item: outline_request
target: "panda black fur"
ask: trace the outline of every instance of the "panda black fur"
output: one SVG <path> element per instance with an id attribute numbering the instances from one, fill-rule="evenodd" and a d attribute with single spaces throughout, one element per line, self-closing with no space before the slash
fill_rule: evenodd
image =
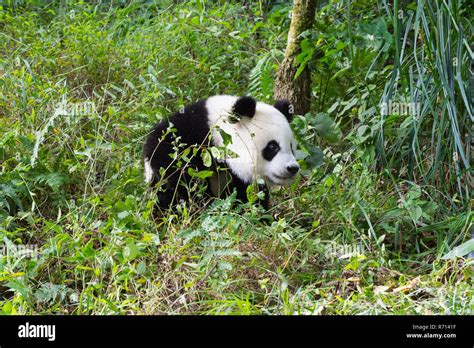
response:
<path id="1" fill-rule="evenodd" d="M 189 166 L 198 171 L 209 170 L 203 163 L 200 150 L 209 146 L 223 147 L 224 143 L 220 130 L 232 136 L 232 141 L 226 147 L 237 156 L 229 156 L 224 159 L 214 161 L 213 170 L 215 174 L 208 180 L 207 194 L 216 197 L 225 196 L 237 190 L 237 199 L 247 203 L 247 187 L 260 178 L 266 183 L 259 188 L 266 194 L 261 203 L 264 208 L 268 210 L 269 202 L 268 185 L 289 183 L 300 169 L 295 157 L 296 143 L 289 125 L 292 115 L 290 104 L 284 100 L 278 101 L 272 106 L 255 100 L 247 96 L 241 97 L 220 95 L 201 100 L 186 107 L 166 120 L 159 122 L 149 135 L 144 146 L 145 180 L 153 185 L 160 183 L 158 193 L 158 206 L 165 209 L 173 206 L 182 200 L 190 200 L 187 185 L 193 180 L 188 173 Z M 189 162 L 177 166 L 179 155 L 175 159 L 176 146 L 179 154 L 187 147 L 198 149 L 198 153 L 188 152 Z M 228 169 L 223 171 L 216 167 Z"/>

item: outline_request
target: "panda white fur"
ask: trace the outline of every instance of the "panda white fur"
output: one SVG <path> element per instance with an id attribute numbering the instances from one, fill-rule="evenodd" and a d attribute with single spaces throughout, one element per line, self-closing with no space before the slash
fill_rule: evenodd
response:
<path id="1" fill-rule="evenodd" d="M 230 155 L 215 161 L 212 167 L 214 175 L 208 179 L 208 195 L 216 197 L 225 196 L 236 190 L 238 199 L 243 202 L 247 202 L 247 187 L 259 179 L 264 179 L 264 184 L 259 188 L 265 192 L 265 198 L 260 201 L 264 208 L 268 209 L 269 198 L 268 185 L 282 185 L 291 181 L 300 169 L 295 157 L 296 145 L 289 123 L 292 117 L 291 105 L 285 100 L 278 101 L 272 106 L 255 100 L 249 96 L 240 97 L 224 95 L 218 95 L 201 100 L 186 107 L 166 120 L 159 122 L 149 135 L 144 146 L 145 181 L 158 186 L 158 206 L 165 209 L 173 206 L 180 201 L 191 199 L 188 187 L 193 180 L 188 171 L 190 167 L 198 171 L 209 170 L 203 163 L 200 151 L 209 146 L 224 147 L 224 141 L 220 129 L 231 136 L 231 143 L 227 145 Z M 191 149 L 187 154 L 183 152 L 186 148 Z M 179 154 L 186 154 L 184 161 Z"/>

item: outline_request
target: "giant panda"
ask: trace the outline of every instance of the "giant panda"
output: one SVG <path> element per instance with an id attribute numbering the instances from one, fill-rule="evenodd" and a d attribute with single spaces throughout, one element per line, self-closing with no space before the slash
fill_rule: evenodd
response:
<path id="1" fill-rule="evenodd" d="M 158 123 L 149 134 L 143 147 L 145 182 L 157 187 L 157 203 L 160 208 L 166 209 L 176 206 L 179 202 L 192 200 L 189 188 L 193 179 L 192 173 L 212 170 L 212 175 L 207 178 L 207 189 L 205 194 L 214 197 L 226 197 L 236 189 L 236 198 L 242 202 L 247 202 L 247 186 L 256 184 L 261 192 L 258 201 L 264 209 L 269 210 L 269 187 L 273 185 L 283 185 L 293 181 L 300 168 L 295 156 L 296 150 L 296 142 L 289 124 L 293 116 L 292 107 L 287 100 L 278 100 L 273 106 L 256 100 L 248 96 L 216 95 L 196 102 L 183 108 L 169 118 Z M 213 160 L 211 169 L 203 164 L 202 152 L 210 147 L 215 147 L 227 150 L 223 156 Z"/>

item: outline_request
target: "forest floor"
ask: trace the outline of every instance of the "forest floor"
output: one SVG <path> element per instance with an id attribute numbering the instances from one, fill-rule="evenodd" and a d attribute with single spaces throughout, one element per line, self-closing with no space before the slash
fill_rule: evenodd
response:
<path id="1" fill-rule="evenodd" d="M 4 314 L 64 313 L 77 314 L 473 314 L 474 303 L 472 294 L 473 260 L 450 256 L 448 252 L 469 238 L 472 222 L 471 210 L 455 208 L 456 199 L 430 195 L 427 187 L 402 177 L 402 172 L 385 173 L 375 168 L 373 155 L 341 134 L 338 144 L 320 143 L 325 163 L 305 171 L 291 187 L 272 189 L 271 222 L 261 222 L 263 212 L 252 205 L 233 206 L 233 198 L 217 200 L 205 208 L 193 204 L 154 222 L 151 218 L 155 194 L 144 182 L 141 148 L 151 125 L 190 101 L 216 94 L 252 95 L 271 103 L 268 70 L 256 70 L 262 63 L 261 57 L 275 48 L 278 58 L 285 46 L 288 11 L 273 12 L 263 27 L 248 20 L 248 14 L 230 4 L 217 8 L 169 8 L 130 6 L 98 11 L 91 5 L 79 4 L 65 12 L 51 7 L 0 12 L 0 237 L 7 255 L 0 256 L 0 307 Z M 28 257 L 21 245 L 34 252 Z M 270 59 L 269 69 L 274 69 L 275 61 Z"/>

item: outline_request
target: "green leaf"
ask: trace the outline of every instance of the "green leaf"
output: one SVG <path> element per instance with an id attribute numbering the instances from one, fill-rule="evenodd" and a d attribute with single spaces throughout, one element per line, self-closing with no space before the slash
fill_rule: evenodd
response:
<path id="1" fill-rule="evenodd" d="M 126 244 L 126 245 L 123 251 L 124 258 L 128 261 L 130 261 L 134 259 L 138 256 L 140 252 L 137 246 L 133 240 L 129 240 Z"/>
<path id="2" fill-rule="evenodd" d="M 453 259 L 457 257 L 463 257 L 474 251 L 474 239 L 471 239 L 466 242 L 454 248 L 449 252 L 442 257 L 442 259 L 446 260 L 447 259 Z"/>
<path id="3" fill-rule="evenodd" d="M 188 170 L 188 174 L 192 177 L 196 177 L 200 179 L 205 179 L 212 176 L 215 173 L 212 171 L 208 170 L 198 171 L 191 167 L 189 167 Z"/>
<path id="4" fill-rule="evenodd" d="M 55 223 L 50 222 L 46 220 L 44 220 L 45 225 L 49 231 L 50 230 L 51 230 L 59 234 L 64 232 L 61 226 Z"/>
<path id="5" fill-rule="evenodd" d="M 58 285 L 50 283 L 44 283 L 34 294 L 34 296 L 38 302 L 47 302 L 56 301 L 60 302 L 64 299 L 67 292 L 67 288 L 63 285 Z"/>
<path id="6" fill-rule="evenodd" d="M 6 284 L 7 287 L 21 295 L 22 299 L 27 299 L 28 295 L 29 294 L 31 290 L 30 289 L 25 283 L 23 279 L 14 279 L 12 280 Z"/>
<path id="7" fill-rule="evenodd" d="M 141 261 L 137 266 L 136 268 L 136 272 L 141 275 L 144 275 L 146 272 L 146 266 L 145 262 Z"/>
<path id="8" fill-rule="evenodd" d="M 423 210 L 418 206 L 411 206 L 410 208 L 409 206 L 409 211 L 408 211 L 410 216 L 413 220 L 415 222 L 419 222 L 423 214 Z"/>
<path id="9" fill-rule="evenodd" d="M 323 136 L 331 130 L 333 126 L 333 122 L 331 118 L 325 113 L 318 113 L 311 122 L 312 125 L 317 131 L 320 136 Z"/>
<path id="10" fill-rule="evenodd" d="M 304 160 L 305 163 L 309 169 L 320 167 L 324 162 L 324 155 L 321 149 L 315 146 L 312 146 L 309 150 L 309 154 Z"/>
<path id="11" fill-rule="evenodd" d="M 224 131 L 225 130 L 219 129 L 219 133 L 221 136 L 222 137 L 224 146 L 227 146 L 232 143 L 232 136 Z"/>
<path id="12" fill-rule="evenodd" d="M 13 307 L 12 303 L 10 301 L 6 301 L 2 307 L 2 314 L 7 315 L 12 313 Z"/>
<path id="13" fill-rule="evenodd" d="M 204 166 L 209 167 L 211 167 L 212 163 L 212 158 L 211 153 L 207 150 L 203 150 L 205 151 L 202 151 L 201 155 L 203 162 Z"/>
<path id="14" fill-rule="evenodd" d="M 44 182 L 54 190 L 52 191 L 58 191 L 61 186 L 66 183 L 67 183 L 69 178 L 66 174 L 58 172 L 51 172 L 53 173 L 48 173 L 40 174 L 35 177 L 35 181 L 38 182 Z"/>
<path id="15" fill-rule="evenodd" d="M 339 137 L 339 132 L 335 125 L 334 121 L 329 116 L 327 113 L 318 113 L 314 118 L 310 119 L 310 124 L 316 131 L 319 136 L 332 143 L 336 142 Z"/>
<path id="16" fill-rule="evenodd" d="M 210 151 L 213 158 L 216 159 L 221 159 L 221 153 L 220 149 L 214 146 L 212 147 L 210 147 L 209 150 Z"/>
<path id="17" fill-rule="evenodd" d="M 325 186 L 328 187 L 332 187 L 334 182 L 334 181 L 329 175 L 325 181 Z"/>

